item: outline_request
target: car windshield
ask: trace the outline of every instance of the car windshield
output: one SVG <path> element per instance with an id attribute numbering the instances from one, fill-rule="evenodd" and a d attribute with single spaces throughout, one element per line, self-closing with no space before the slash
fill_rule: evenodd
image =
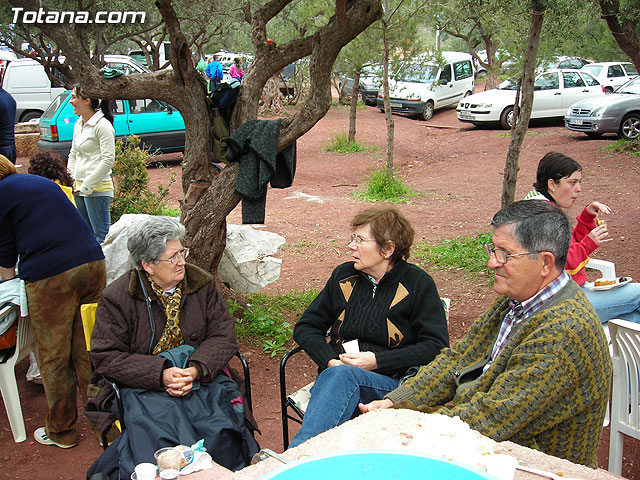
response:
<path id="1" fill-rule="evenodd" d="M 624 94 L 640 94 L 640 77 L 637 77 L 622 86 L 615 91 L 615 93 Z"/>
<path id="2" fill-rule="evenodd" d="M 603 67 L 600 65 L 585 65 L 580 69 L 586 71 L 592 74 L 593 76 L 598 77 L 599 74 Z"/>
<path id="3" fill-rule="evenodd" d="M 517 81 L 515 80 L 509 79 L 504 81 L 496 87 L 498 88 L 496 89 L 505 90 L 515 90 L 517 87 Z"/>
<path id="4" fill-rule="evenodd" d="M 430 65 L 412 64 L 406 64 L 400 71 L 397 77 L 398 80 L 407 82 L 424 83 L 434 83 L 438 71 L 438 67 Z"/>
<path id="5" fill-rule="evenodd" d="M 45 112 L 40 117 L 44 119 L 52 118 L 61 105 L 65 102 L 68 96 L 70 95 L 71 91 L 66 91 L 59 94 L 51 103 L 47 108 Z"/>
<path id="6" fill-rule="evenodd" d="M 142 71 L 147 72 L 151 72 L 151 70 L 146 66 L 140 62 L 135 58 L 131 57 L 130 60 L 132 63 L 139 67 Z"/>

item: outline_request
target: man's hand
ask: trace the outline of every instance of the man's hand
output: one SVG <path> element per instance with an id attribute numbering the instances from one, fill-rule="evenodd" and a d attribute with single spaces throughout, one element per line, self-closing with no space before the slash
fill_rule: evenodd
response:
<path id="1" fill-rule="evenodd" d="M 337 359 L 332 359 L 328 361 L 327 366 L 328 367 L 333 367 L 338 366 L 343 364 L 343 362 Z"/>
<path id="2" fill-rule="evenodd" d="M 163 370 L 163 384 L 165 389 L 170 395 L 178 397 L 183 396 L 189 393 L 193 387 L 193 383 L 197 377 L 198 372 L 196 367 L 190 367 L 186 369 L 182 369 L 177 367 L 171 367 Z"/>
<path id="3" fill-rule="evenodd" d="M 372 371 L 377 368 L 377 362 L 375 354 L 372 352 L 368 351 L 366 352 L 349 353 L 341 354 L 339 357 L 342 362 L 347 365 L 351 365 L 365 370 Z"/>
<path id="4" fill-rule="evenodd" d="M 383 399 L 381 400 L 376 400 L 371 402 L 367 404 L 359 403 L 358 407 L 362 413 L 365 413 L 377 410 L 389 408 L 393 405 L 393 401 L 389 399 Z"/>

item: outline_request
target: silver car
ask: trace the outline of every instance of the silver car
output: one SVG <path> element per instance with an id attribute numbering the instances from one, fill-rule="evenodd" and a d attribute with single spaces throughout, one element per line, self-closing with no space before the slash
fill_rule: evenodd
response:
<path id="1" fill-rule="evenodd" d="M 640 138 L 640 77 L 636 77 L 610 94 L 605 96 L 592 98 L 573 104 L 567 111 L 564 118 L 566 127 L 573 131 L 582 132 L 593 138 L 599 137 L 605 133 L 617 133 L 619 137 L 629 140 Z"/>
<path id="2" fill-rule="evenodd" d="M 359 96 L 364 103 L 370 105 L 376 105 L 377 97 L 382 81 L 382 68 L 380 65 L 366 66 L 362 72 L 360 77 L 359 92 Z M 347 78 L 342 78 L 339 82 L 339 88 L 343 89 L 345 94 L 351 96 L 353 93 L 354 79 L 349 77 Z"/>

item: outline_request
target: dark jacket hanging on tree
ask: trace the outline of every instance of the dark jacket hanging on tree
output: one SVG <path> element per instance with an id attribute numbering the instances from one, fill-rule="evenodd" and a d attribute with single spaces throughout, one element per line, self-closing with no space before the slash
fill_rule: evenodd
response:
<path id="1" fill-rule="evenodd" d="M 282 119 L 276 120 L 250 120 L 241 125 L 227 140 L 227 161 L 232 162 L 239 162 L 240 166 L 235 189 L 236 193 L 242 197 L 242 220 L 244 224 L 253 223 L 264 223 L 267 188 L 268 183 L 274 188 L 286 188 L 292 185 L 295 173 L 296 163 L 296 146 L 295 142 L 277 155 L 277 144 L 280 124 Z"/>

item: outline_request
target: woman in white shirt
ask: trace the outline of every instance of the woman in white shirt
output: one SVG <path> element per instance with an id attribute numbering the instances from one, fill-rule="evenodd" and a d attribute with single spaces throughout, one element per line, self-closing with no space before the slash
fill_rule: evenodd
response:
<path id="1" fill-rule="evenodd" d="M 68 163 L 68 169 L 74 179 L 74 195 L 79 212 L 89 224 L 98 242 L 102 243 L 109 229 L 111 221 L 110 214 L 110 206 L 114 191 L 114 187 L 111 177 L 111 171 L 115 158 L 115 134 L 113 126 L 113 117 L 108 100 L 92 99 L 82 93 L 81 87 L 78 83 L 73 89 L 70 102 L 74 106 L 74 111 L 79 117 L 74 127 L 74 133 Z"/>

